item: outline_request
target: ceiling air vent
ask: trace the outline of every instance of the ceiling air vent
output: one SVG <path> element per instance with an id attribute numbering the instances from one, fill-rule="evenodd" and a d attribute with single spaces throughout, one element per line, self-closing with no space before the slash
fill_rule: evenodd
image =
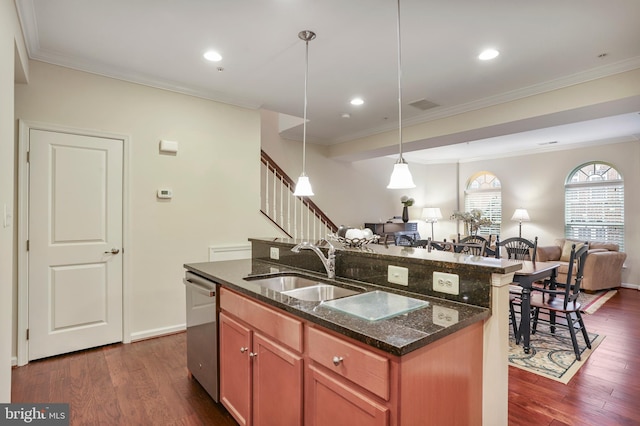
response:
<path id="1" fill-rule="evenodd" d="M 423 111 L 439 106 L 439 105 L 429 101 L 423 98 L 409 103 L 409 105 L 414 107 Z"/>

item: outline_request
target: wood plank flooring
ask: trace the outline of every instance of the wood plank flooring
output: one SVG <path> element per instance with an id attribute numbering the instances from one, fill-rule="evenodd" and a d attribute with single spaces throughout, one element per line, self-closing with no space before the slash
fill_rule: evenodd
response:
<path id="1" fill-rule="evenodd" d="M 226 426 L 237 424 L 221 405 L 214 403 L 196 381 L 189 378 L 186 366 L 186 333 L 181 333 L 126 345 L 117 344 L 32 362 L 26 366 L 12 369 L 12 402 L 68 402 L 71 406 L 71 425 L 206 425 Z M 566 385 L 511 367 L 509 371 L 509 425 L 574 425 L 615 426 L 640 425 L 640 292 L 636 290 L 622 289 L 594 315 L 584 315 L 588 330 L 606 335 L 605 340 L 571 381 Z"/>

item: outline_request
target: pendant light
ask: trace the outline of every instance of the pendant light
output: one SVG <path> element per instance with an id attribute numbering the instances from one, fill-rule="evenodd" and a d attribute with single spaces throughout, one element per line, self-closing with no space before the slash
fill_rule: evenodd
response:
<path id="1" fill-rule="evenodd" d="M 307 115 L 307 91 L 308 69 L 308 47 L 309 41 L 316 38 L 316 35 L 313 31 L 306 30 L 299 32 L 298 37 L 305 41 L 306 48 L 305 61 L 304 95 L 303 133 L 302 158 L 303 156 L 302 168 L 302 172 L 297 181 L 294 193 L 294 196 L 313 196 L 314 194 L 308 177 L 305 172 L 306 154 L 306 137 Z"/>
<path id="2" fill-rule="evenodd" d="M 417 187 L 415 185 L 407 164 L 402 155 L 402 80 L 401 57 L 401 41 L 400 18 L 400 0 L 397 0 L 397 32 L 398 52 L 397 56 L 398 60 L 398 103 L 399 129 L 398 133 L 399 139 L 399 157 L 394 166 L 387 189 L 407 189 Z"/>

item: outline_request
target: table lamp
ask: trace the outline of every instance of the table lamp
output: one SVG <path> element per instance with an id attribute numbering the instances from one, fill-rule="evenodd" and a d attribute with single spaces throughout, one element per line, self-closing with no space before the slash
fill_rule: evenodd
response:
<path id="1" fill-rule="evenodd" d="M 439 208 L 423 208 L 422 216 L 426 223 L 431 223 L 431 229 L 432 233 L 431 238 L 434 239 L 434 225 L 442 216 L 441 212 Z"/>
<path id="2" fill-rule="evenodd" d="M 519 237 L 521 237 L 522 222 L 525 221 L 530 221 L 530 218 L 526 209 L 522 208 L 517 208 L 519 209 L 516 209 L 511 219 L 513 221 L 518 221 L 519 223 Z"/>

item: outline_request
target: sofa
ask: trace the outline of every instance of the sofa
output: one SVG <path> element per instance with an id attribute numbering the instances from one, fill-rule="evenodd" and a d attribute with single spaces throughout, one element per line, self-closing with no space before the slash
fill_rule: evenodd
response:
<path id="1" fill-rule="evenodd" d="M 589 249 L 585 265 L 583 279 L 581 287 L 585 292 L 591 293 L 599 290 L 620 287 L 622 282 L 622 269 L 627 256 L 625 252 L 620 252 L 618 244 L 594 241 L 588 241 Z M 537 246 L 536 261 L 555 261 L 561 263 L 558 272 L 557 280 L 561 283 L 566 282 L 568 267 L 568 259 L 572 244 L 579 244 L 585 242 L 577 240 L 557 239 L 554 245 L 550 246 Z"/>

